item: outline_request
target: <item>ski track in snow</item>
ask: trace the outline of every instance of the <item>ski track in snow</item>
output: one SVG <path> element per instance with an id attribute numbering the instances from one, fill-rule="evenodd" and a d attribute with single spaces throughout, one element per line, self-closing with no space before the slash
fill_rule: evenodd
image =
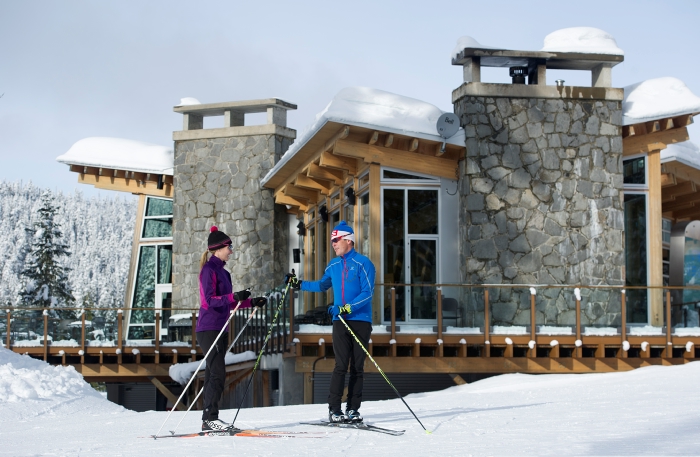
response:
<path id="1" fill-rule="evenodd" d="M 426 434 L 402 402 L 397 399 L 362 403 L 362 411 L 367 422 L 386 428 L 407 430 L 399 437 L 359 430 L 319 428 L 298 423 L 325 418 L 326 405 L 304 405 L 240 410 L 237 427 L 296 432 L 323 432 L 320 439 L 302 436 L 291 438 L 203 437 L 188 439 L 151 439 L 167 416 L 166 412 L 132 412 L 83 390 L 43 399 L 29 399 L 0 403 L 0 456 L 232 456 L 314 456 L 345 455 L 415 457 L 419 456 L 516 455 L 700 455 L 700 392 L 697 387 L 700 376 L 700 363 L 694 362 L 683 366 L 644 368 L 625 373 L 585 375 L 503 375 L 433 393 L 408 395 L 405 400 L 432 434 Z M 199 411 L 191 411 L 177 430 L 179 434 L 197 431 L 201 425 Z M 172 414 L 160 433 L 171 431 L 185 413 L 177 411 Z M 5 354 L 4 363 L 28 364 L 27 360 L 1 349 Z M 221 410 L 221 418 L 229 422 L 233 419 L 236 410 Z"/>

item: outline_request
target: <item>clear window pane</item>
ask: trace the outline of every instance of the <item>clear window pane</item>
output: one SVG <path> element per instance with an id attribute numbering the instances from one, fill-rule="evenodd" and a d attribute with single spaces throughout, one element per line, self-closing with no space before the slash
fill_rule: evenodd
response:
<path id="1" fill-rule="evenodd" d="M 435 287 L 437 275 L 436 240 L 410 240 L 410 283 L 412 284 L 411 291 L 411 319 L 435 319 L 437 315 L 436 312 L 437 300 Z M 426 284 L 426 286 L 420 286 L 420 284 Z"/>
<path id="2" fill-rule="evenodd" d="M 142 238 L 155 238 L 172 237 L 172 218 L 160 218 L 158 219 L 145 219 L 144 222 L 144 230 L 143 228 Z"/>
<path id="3" fill-rule="evenodd" d="M 155 256 L 156 246 L 141 246 L 140 255 L 133 301 L 133 308 L 154 308 L 155 302 L 155 273 L 156 261 Z M 151 310 L 132 310 L 129 324 L 141 323 L 154 323 L 154 312 Z"/>
<path id="4" fill-rule="evenodd" d="M 646 184 L 646 174 L 645 170 L 646 160 L 643 156 L 636 158 L 623 161 L 623 180 L 624 184 Z"/>
<path id="5" fill-rule="evenodd" d="M 437 190 L 408 190 L 408 232 L 412 234 L 438 234 L 438 194 Z"/>
<path id="6" fill-rule="evenodd" d="M 624 198 L 625 206 L 624 210 L 625 226 L 626 286 L 647 286 L 647 255 L 646 248 L 647 244 L 646 221 L 646 194 L 625 194 Z M 643 289 L 629 289 L 627 293 L 627 322 L 632 323 L 647 323 L 647 291 Z"/>
<path id="7" fill-rule="evenodd" d="M 172 281 L 172 245 L 159 245 L 158 248 L 158 279 L 157 277 L 158 284 L 170 284 Z"/>
<path id="8" fill-rule="evenodd" d="M 171 200 L 167 200 L 152 198 L 148 198 L 146 205 L 146 217 L 155 216 L 164 216 L 173 214 L 173 203 Z"/>
<path id="9" fill-rule="evenodd" d="M 361 197 L 360 218 L 361 237 L 360 248 L 359 252 L 366 256 L 370 255 L 369 254 L 369 238 L 370 232 L 369 228 L 370 224 L 369 211 L 369 194 L 366 194 Z"/>
<path id="10" fill-rule="evenodd" d="M 383 229 L 384 233 L 384 284 L 405 284 L 404 269 L 404 207 L 405 191 L 401 189 L 384 189 L 383 215 L 384 221 Z M 396 319 L 404 322 L 406 318 L 405 307 L 405 287 L 396 287 Z M 385 287 L 384 317 L 387 321 L 391 319 L 391 308 L 390 287 Z"/>

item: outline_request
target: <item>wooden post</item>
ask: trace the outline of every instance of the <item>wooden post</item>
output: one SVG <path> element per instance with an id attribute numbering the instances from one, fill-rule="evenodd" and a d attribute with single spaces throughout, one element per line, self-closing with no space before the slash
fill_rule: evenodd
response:
<path id="1" fill-rule="evenodd" d="M 48 311 L 44 309 L 43 314 L 44 329 L 43 336 L 44 340 L 43 341 L 43 353 L 44 361 L 47 361 L 48 357 Z"/>
<path id="2" fill-rule="evenodd" d="M 123 314 L 122 310 L 118 310 L 117 315 L 117 325 L 118 329 L 117 336 L 118 340 L 117 342 L 118 352 L 117 359 L 119 365 L 123 364 L 122 363 L 123 341 Z"/>
<path id="3" fill-rule="evenodd" d="M 265 407 L 271 406 L 270 401 L 269 389 L 270 379 L 270 372 L 266 370 L 261 371 L 262 377 L 262 406 Z"/>
<path id="4" fill-rule="evenodd" d="M 7 311 L 7 323 L 6 330 L 7 328 L 6 339 L 6 348 L 10 350 L 11 340 L 11 313 L 9 309 Z"/>
<path id="5" fill-rule="evenodd" d="M 582 341 L 581 338 L 581 308 L 580 301 L 577 297 L 576 302 L 576 341 Z M 575 358 L 582 358 L 582 346 L 575 346 Z"/>
<path id="6" fill-rule="evenodd" d="M 303 394 L 304 392 L 304 404 L 313 404 L 313 388 L 312 373 L 308 372 L 303 373 L 304 383 Z"/>
<path id="7" fill-rule="evenodd" d="M 104 354 L 102 350 L 100 350 L 99 355 L 99 364 L 102 365 L 103 365 L 104 358 L 103 360 L 103 358 Z"/>
<path id="8" fill-rule="evenodd" d="M 289 344 L 293 344 L 292 343 L 294 339 L 294 292 L 292 289 L 292 293 L 289 297 L 289 327 L 290 329 Z"/>
<path id="9" fill-rule="evenodd" d="M 411 356 L 414 357 L 420 357 L 420 348 L 421 342 L 420 338 L 416 338 L 416 339 L 414 342 L 413 348 Z"/>
<path id="10" fill-rule="evenodd" d="M 673 358 L 672 334 L 673 328 L 672 329 L 671 312 L 671 294 L 670 290 L 666 290 L 666 297 L 665 303 L 666 307 L 665 311 L 666 317 L 666 346 L 662 357 L 668 358 Z"/>
<path id="11" fill-rule="evenodd" d="M 81 348 L 82 352 L 81 359 L 81 364 L 84 364 L 85 344 L 86 330 L 86 314 L 84 310 L 83 309 L 81 316 Z"/>
<path id="12" fill-rule="evenodd" d="M 481 357 L 490 357 L 490 327 L 489 304 L 489 293 L 487 288 L 484 288 L 484 350 Z"/>
<path id="13" fill-rule="evenodd" d="M 391 340 L 395 341 L 396 337 L 396 291 L 393 286 L 391 289 Z M 397 354 L 397 345 L 395 342 L 394 344 L 390 344 L 391 348 L 391 356 L 396 358 Z"/>
<path id="14" fill-rule="evenodd" d="M 621 292 L 621 343 L 620 358 L 628 358 L 628 351 L 626 351 L 621 347 L 627 339 L 626 332 L 626 293 L 624 289 Z"/>
<path id="15" fill-rule="evenodd" d="M 326 353 L 326 347 L 325 342 L 322 343 L 320 342 L 319 341 L 318 357 L 325 357 Z"/>
<path id="16" fill-rule="evenodd" d="M 439 287 L 437 290 L 437 336 L 438 340 L 442 340 L 443 336 L 442 317 L 442 297 L 441 290 Z M 444 352 L 443 345 L 438 342 L 437 357 L 443 357 Z"/>
<path id="17" fill-rule="evenodd" d="M 191 317 L 191 324 L 192 330 L 191 337 L 192 335 L 191 342 L 191 349 L 196 351 L 196 325 L 197 321 L 195 312 L 192 312 Z"/>
<path id="18" fill-rule="evenodd" d="M 467 358 L 467 344 L 462 344 L 460 343 L 459 357 Z"/>
<path id="19" fill-rule="evenodd" d="M 549 355 L 550 358 L 559 358 L 560 356 L 560 346 L 559 344 L 555 345 L 555 346 L 551 347 Z"/>
<path id="20" fill-rule="evenodd" d="M 531 341 L 536 341 L 536 306 L 535 295 L 531 293 L 531 332 L 530 337 L 531 335 Z M 530 349 L 530 357 L 537 357 L 537 350 L 536 345 Z"/>
<path id="21" fill-rule="evenodd" d="M 157 364 L 159 363 L 160 341 L 160 321 L 161 317 L 159 311 L 156 311 L 155 314 L 155 363 Z"/>

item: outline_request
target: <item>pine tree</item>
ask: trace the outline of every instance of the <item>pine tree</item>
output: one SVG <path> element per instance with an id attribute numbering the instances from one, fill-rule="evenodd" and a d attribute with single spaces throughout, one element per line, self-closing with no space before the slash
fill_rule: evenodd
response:
<path id="1" fill-rule="evenodd" d="M 30 251 L 26 258 L 26 262 L 21 274 L 24 284 L 24 290 L 20 292 L 20 301 L 23 306 L 36 308 L 60 308 L 73 306 L 75 302 L 67 277 L 67 273 L 70 269 L 62 265 L 60 261 L 62 257 L 70 257 L 68 246 L 61 241 L 63 236 L 58 223 L 54 220 L 57 209 L 54 205 L 54 198 L 50 191 L 44 191 L 41 196 L 41 206 L 38 212 L 38 221 L 33 223 L 33 229 L 25 229 L 28 233 L 30 240 Z"/>

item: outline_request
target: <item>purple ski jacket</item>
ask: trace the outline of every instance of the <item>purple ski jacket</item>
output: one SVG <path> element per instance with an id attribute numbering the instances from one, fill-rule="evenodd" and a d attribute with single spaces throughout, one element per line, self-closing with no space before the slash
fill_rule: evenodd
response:
<path id="1" fill-rule="evenodd" d="M 197 322 L 196 331 L 198 332 L 215 330 L 220 331 L 229 317 L 229 312 L 239 303 L 233 297 L 233 291 L 230 273 L 224 269 L 225 262 L 216 257 L 212 256 L 203 267 L 199 276 L 200 300 L 200 310 Z M 250 298 L 241 302 L 240 308 L 251 308 Z"/>

